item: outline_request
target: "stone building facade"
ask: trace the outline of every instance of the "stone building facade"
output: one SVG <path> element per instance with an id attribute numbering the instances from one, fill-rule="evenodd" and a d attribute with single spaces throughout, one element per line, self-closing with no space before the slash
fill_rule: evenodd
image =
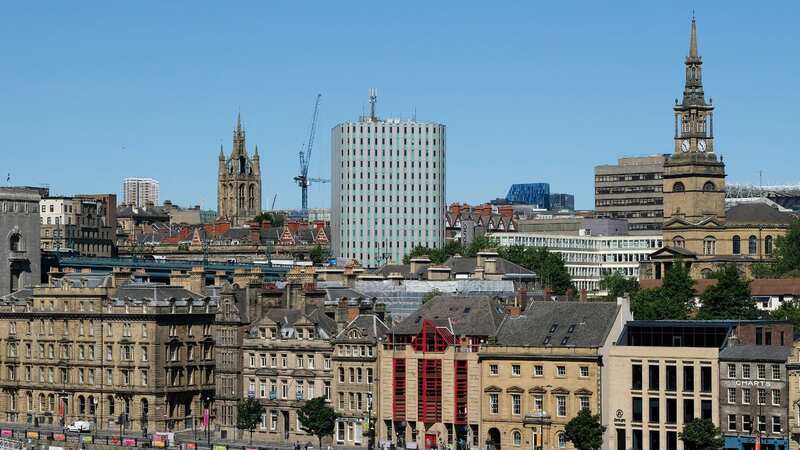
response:
<path id="1" fill-rule="evenodd" d="M 565 425 L 583 409 L 588 409 L 594 414 L 600 414 L 602 403 L 602 385 L 605 381 L 603 360 L 625 323 L 632 318 L 626 301 L 619 304 L 604 302 L 579 303 L 575 302 L 552 303 L 548 302 L 534 303 L 520 315 L 512 314 L 504 320 L 493 342 L 481 348 L 479 353 L 482 384 L 481 421 L 481 442 L 496 450 L 520 448 L 540 449 L 573 448 L 564 433 Z"/>
<path id="2" fill-rule="evenodd" d="M 307 399 L 319 397 L 331 400 L 332 352 L 331 340 L 336 334 L 336 323 L 324 314 L 323 309 L 310 306 L 296 309 L 270 308 L 264 312 L 264 316 L 253 324 L 243 339 L 242 348 L 243 359 L 242 368 L 242 398 L 253 397 L 263 404 L 266 410 L 253 438 L 265 441 L 302 442 L 313 441 L 314 437 L 301 430 L 297 412 Z"/>
<path id="3" fill-rule="evenodd" d="M 216 305 L 207 298 L 174 286 L 132 283 L 129 271 L 115 271 L 111 276 L 86 273 L 51 274 L 50 283 L 4 297 L 0 306 L 0 408 L 7 422 L 34 424 L 63 424 L 78 420 L 93 421 L 100 430 L 122 427 L 129 430 L 158 431 L 191 429 L 202 418 L 202 408 L 210 405 L 214 397 L 214 353 L 213 322 Z"/>
<path id="4" fill-rule="evenodd" d="M 337 309 L 337 322 L 347 321 L 343 328 L 332 341 L 333 347 L 333 406 L 338 415 L 334 436 L 335 445 L 368 447 L 370 426 L 374 426 L 374 419 L 379 416 L 379 405 L 377 398 L 381 385 L 379 377 L 378 348 L 380 342 L 388 331 L 388 327 L 375 312 L 368 300 L 366 306 L 367 312 L 362 314 L 361 300 L 355 300 L 351 303 L 345 301 Z"/>
<path id="5" fill-rule="evenodd" d="M 12 187 L 0 187 L 0 295 L 4 295 L 17 290 L 24 286 L 30 286 L 39 282 L 41 278 L 40 227 L 39 209 L 40 191 L 34 188 Z"/>
<path id="6" fill-rule="evenodd" d="M 247 153 L 245 133 L 239 116 L 233 135 L 233 147 L 230 156 L 226 157 L 222 147 L 220 147 L 218 172 L 217 201 L 218 218 L 230 220 L 234 226 L 241 225 L 252 219 L 261 213 L 261 201 L 262 189 L 260 165 L 260 159 L 257 145 L 255 149 L 252 157 Z"/>
<path id="7" fill-rule="evenodd" d="M 631 234 L 657 234 L 661 228 L 664 214 L 662 188 L 665 156 L 661 155 L 620 158 L 616 165 L 611 164 L 596 166 L 594 170 L 595 180 L 595 205 L 596 217 L 601 218 L 626 219 L 628 223 L 628 229 Z"/>
<path id="8" fill-rule="evenodd" d="M 664 221 L 662 229 L 665 247 L 653 254 L 650 261 L 643 263 L 640 277 L 660 279 L 675 260 L 680 259 L 690 264 L 690 273 L 695 278 L 706 277 L 723 264 L 737 264 L 748 276 L 752 264 L 771 259 L 775 240 L 784 234 L 794 218 L 763 203 L 741 204 L 726 210 L 725 197 L 725 164 L 715 151 L 713 125 L 713 105 L 705 99 L 702 81 L 702 60 L 698 53 L 696 24 L 693 18 L 691 27 L 690 50 L 685 62 L 686 81 L 682 101 L 674 106 L 675 127 L 674 134 L 674 150 L 664 163 L 663 185 Z"/>
<path id="9" fill-rule="evenodd" d="M 116 206 L 107 204 L 105 200 L 98 198 L 76 197 L 47 197 L 40 200 L 41 238 L 41 249 L 46 250 L 58 250 L 69 249 L 74 250 L 85 256 L 94 256 L 109 257 L 115 254 L 116 224 L 107 221 L 110 214 L 108 208 L 113 207 L 116 217 Z"/>

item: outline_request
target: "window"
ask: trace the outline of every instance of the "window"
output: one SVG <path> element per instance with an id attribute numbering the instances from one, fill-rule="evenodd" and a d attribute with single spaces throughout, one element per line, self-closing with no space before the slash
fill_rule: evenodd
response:
<path id="1" fill-rule="evenodd" d="M 666 398 L 666 423 L 673 424 L 677 422 L 677 400 L 673 398 Z"/>
<path id="2" fill-rule="evenodd" d="M 490 375 L 495 376 L 497 376 L 499 373 L 498 365 L 496 364 L 491 364 L 490 363 L 489 368 Z"/>
<path id="3" fill-rule="evenodd" d="M 656 430 L 653 430 L 649 431 L 649 448 L 652 449 L 658 449 L 660 448 L 659 444 L 660 436 L 660 431 Z"/>
<path id="4" fill-rule="evenodd" d="M 543 410 L 543 403 L 544 399 L 543 394 L 534 394 L 533 398 L 534 412 L 542 412 Z"/>
<path id="5" fill-rule="evenodd" d="M 775 406 L 780 406 L 781 404 L 781 393 L 779 389 L 772 389 L 772 396 L 771 394 L 772 400 L 772 405 Z"/>
<path id="6" fill-rule="evenodd" d="M 709 366 L 701 366 L 701 392 L 711 392 L 712 388 L 712 368 Z"/>
<path id="7" fill-rule="evenodd" d="M 652 396 L 649 400 L 649 414 L 648 418 L 650 423 L 659 423 L 660 403 L 659 398 L 652 398 Z"/>
<path id="8" fill-rule="evenodd" d="M 729 414 L 728 417 L 728 430 L 731 431 L 736 431 L 737 425 L 737 418 L 735 414 Z"/>
<path id="9" fill-rule="evenodd" d="M 544 371 L 542 365 L 535 365 L 534 368 L 534 376 L 539 377 L 543 376 Z"/>
<path id="10" fill-rule="evenodd" d="M 741 239 L 738 235 L 734 235 L 732 239 L 733 255 L 737 255 L 741 254 Z"/>
<path id="11" fill-rule="evenodd" d="M 781 378 L 781 370 L 780 365 L 774 364 L 770 367 L 772 367 L 772 379 L 775 380 L 780 380 Z"/>
<path id="12" fill-rule="evenodd" d="M 643 412 L 642 397 L 633 397 L 632 402 L 632 422 L 642 422 Z"/>
<path id="13" fill-rule="evenodd" d="M 749 388 L 743 388 L 742 391 L 742 404 L 750 404 L 751 402 L 751 389 Z"/>
<path id="14" fill-rule="evenodd" d="M 578 397 L 579 401 L 580 410 L 590 410 L 590 400 L 588 396 L 580 396 Z"/>
<path id="15" fill-rule="evenodd" d="M 499 395 L 495 393 L 490 393 L 489 396 L 489 404 L 490 414 L 491 414 L 495 415 L 499 413 Z"/>
<path id="16" fill-rule="evenodd" d="M 772 419 L 772 433 L 776 434 L 780 434 L 782 431 L 781 417 L 779 416 L 773 416 Z"/>
<path id="17" fill-rule="evenodd" d="M 684 238 L 680 236 L 675 236 L 677 237 L 674 237 L 672 242 L 674 247 L 683 248 L 685 248 L 685 242 Z"/>
<path id="18" fill-rule="evenodd" d="M 511 369 L 512 376 L 520 376 L 521 374 L 521 366 L 517 364 L 513 364 L 511 367 L 512 371 Z"/>
<path id="19" fill-rule="evenodd" d="M 695 418 L 694 411 L 694 399 L 683 399 L 683 419 L 684 423 L 690 422 Z"/>
<path id="20" fill-rule="evenodd" d="M 728 378 L 736 378 L 736 365 L 731 363 L 729 363 L 728 365 L 727 363 L 728 374 Z"/>
<path id="21" fill-rule="evenodd" d="M 765 254 L 770 255 L 772 255 L 773 251 L 773 240 L 772 236 L 766 236 L 764 242 L 764 250 Z"/>
<path id="22" fill-rule="evenodd" d="M 648 390 L 654 391 L 659 389 L 659 365 L 649 365 L 648 368 Z"/>
<path id="23" fill-rule="evenodd" d="M 677 390 L 677 370 L 676 366 L 672 365 L 666 365 L 666 390 L 673 392 Z"/>
<path id="24" fill-rule="evenodd" d="M 736 388 L 727 388 L 727 402 L 731 404 L 735 404 L 736 402 Z"/>
<path id="25" fill-rule="evenodd" d="M 703 191 L 708 192 L 712 192 L 715 190 L 715 186 L 713 182 L 709 181 L 707 181 L 703 186 Z"/>
<path id="26" fill-rule="evenodd" d="M 748 254 L 753 255 L 757 254 L 758 242 L 756 236 L 750 236 L 748 239 Z"/>
<path id="27" fill-rule="evenodd" d="M 701 400 L 701 418 L 704 419 L 711 419 L 712 417 L 712 401 L 710 400 Z"/>
<path id="28" fill-rule="evenodd" d="M 751 375 L 751 368 L 749 364 L 742 364 L 742 378 L 745 379 L 749 379 Z"/>
<path id="29" fill-rule="evenodd" d="M 589 367 L 587 366 L 581 366 L 579 371 L 580 377 L 584 378 L 588 378 L 589 376 Z"/>
<path id="30" fill-rule="evenodd" d="M 757 430 L 760 432 L 766 432 L 766 417 L 761 415 L 760 415 L 758 416 L 757 417 Z"/>
<path id="31" fill-rule="evenodd" d="M 642 390 L 642 368 L 641 364 L 632 364 L 632 384 L 631 388 L 634 390 Z"/>
<path id="32" fill-rule="evenodd" d="M 556 369 L 556 375 L 559 377 L 565 377 L 566 375 L 566 366 L 557 366 Z"/>
<path id="33" fill-rule="evenodd" d="M 760 405 L 766 405 L 767 401 L 767 393 L 766 389 L 758 389 L 757 392 L 757 404 Z"/>
<path id="34" fill-rule="evenodd" d="M 742 418 L 742 431 L 745 432 L 751 432 L 752 430 L 752 417 L 748 415 L 743 415 Z"/>
<path id="35" fill-rule="evenodd" d="M 623 428 L 620 428 L 616 429 L 616 434 L 617 450 L 627 450 L 626 435 L 626 430 Z"/>
<path id="36" fill-rule="evenodd" d="M 643 450 L 643 431 L 635 429 L 632 432 L 632 450 Z"/>
<path id="37" fill-rule="evenodd" d="M 685 187 L 683 183 L 681 182 L 677 182 L 673 184 L 673 192 L 683 192 L 685 191 Z"/>
<path id="38" fill-rule="evenodd" d="M 766 366 L 767 365 L 759 363 L 761 364 L 757 364 L 757 375 L 758 379 L 765 379 L 766 377 Z"/>
<path id="39" fill-rule="evenodd" d="M 703 249 L 704 255 L 715 255 L 716 253 L 716 240 L 713 236 L 709 236 L 705 238 L 704 239 L 704 245 Z"/>
<path id="40" fill-rule="evenodd" d="M 556 395 L 556 413 L 558 417 L 566 417 L 567 413 L 567 400 L 566 396 L 562 395 Z"/>
<path id="41" fill-rule="evenodd" d="M 516 416 L 521 414 L 521 395 L 519 394 L 512 394 L 511 397 L 511 404 L 512 408 L 511 413 Z"/>
<path id="42" fill-rule="evenodd" d="M 565 434 L 563 433 L 559 433 L 557 439 L 558 437 L 558 448 L 566 448 L 566 443 L 567 443 Z"/>
<path id="43" fill-rule="evenodd" d="M 521 446 L 521 443 L 522 439 L 521 434 L 518 430 L 514 430 L 512 433 L 512 439 L 513 445 L 517 447 Z"/>

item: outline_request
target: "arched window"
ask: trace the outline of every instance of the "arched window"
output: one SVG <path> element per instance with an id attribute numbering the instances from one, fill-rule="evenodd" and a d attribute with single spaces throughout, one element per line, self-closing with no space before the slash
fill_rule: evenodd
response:
<path id="1" fill-rule="evenodd" d="M 566 448 L 567 442 L 566 437 L 564 433 L 559 433 L 558 436 L 558 448 Z"/>
<path id="2" fill-rule="evenodd" d="M 141 413 L 142 417 L 148 417 L 149 413 L 149 404 L 147 399 L 142 399 L 140 403 Z"/>
<path id="3" fill-rule="evenodd" d="M 732 239 L 732 254 L 737 255 L 741 254 L 741 239 L 738 235 L 734 235 Z"/>
<path id="4" fill-rule="evenodd" d="M 82 396 L 78 396 L 78 411 L 80 415 L 85 415 L 86 413 L 86 402 L 84 396 L 80 395 Z"/>
<path id="5" fill-rule="evenodd" d="M 520 431 L 516 430 L 515 429 L 512 433 L 512 441 L 514 446 L 517 447 L 521 446 L 522 440 L 522 436 Z"/>
<path id="6" fill-rule="evenodd" d="M 711 269 L 707 268 L 705 268 L 701 270 L 701 275 L 703 279 L 709 279 L 713 273 Z"/>
<path id="7" fill-rule="evenodd" d="M 704 255 L 716 255 L 716 239 L 712 236 L 707 236 L 704 241 L 703 251 Z"/>
<path id="8" fill-rule="evenodd" d="M 26 400 L 27 410 L 29 411 L 33 411 L 34 409 L 34 405 L 33 396 L 31 392 L 27 392 L 26 395 Z"/>
<path id="9" fill-rule="evenodd" d="M 108 404 L 108 415 L 111 416 L 115 415 L 115 401 L 113 396 L 109 395 L 106 400 Z"/>
<path id="10" fill-rule="evenodd" d="M 673 238 L 672 242 L 674 247 L 685 248 L 685 242 L 684 238 L 680 236 L 677 236 Z"/>
<path id="11" fill-rule="evenodd" d="M 748 253 L 749 255 L 753 255 L 757 254 L 758 248 L 758 242 L 756 237 L 754 236 L 750 236 L 748 240 Z"/>
<path id="12" fill-rule="evenodd" d="M 16 252 L 23 251 L 23 248 L 21 236 L 19 233 L 15 233 L 10 236 L 9 243 L 10 250 Z"/>
<path id="13" fill-rule="evenodd" d="M 89 411 L 89 415 L 94 416 L 95 416 L 96 412 L 96 401 L 94 397 L 89 395 L 88 399 Z"/>
<path id="14" fill-rule="evenodd" d="M 39 394 L 39 411 L 41 412 L 45 412 L 46 410 L 46 404 L 45 395 L 43 394 Z"/>
<path id="15" fill-rule="evenodd" d="M 681 182 L 675 182 L 673 186 L 673 192 L 683 192 L 685 191 L 685 187 L 683 183 Z"/>
<path id="16" fill-rule="evenodd" d="M 772 255 L 773 249 L 773 240 L 772 236 L 766 236 L 764 242 L 764 250 L 766 255 Z"/>
<path id="17" fill-rule="evenodd" d="M 716 188 L 713 182 L 709 181 L 703 184 L 703 191 L 707 192 L 711 192 L 715 191 Z"/>

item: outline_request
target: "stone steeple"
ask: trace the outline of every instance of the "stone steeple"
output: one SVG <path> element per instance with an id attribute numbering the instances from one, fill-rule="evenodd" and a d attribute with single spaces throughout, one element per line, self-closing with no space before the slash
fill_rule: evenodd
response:
<path id="1" fill-rule="evenodd" d="M 234 226 L 241 225 L 250 220 L 261 212 L 261 185 L 260 160 L 257 149 L 252 157 L 247 153 L 245 132 L 242 126 L 241 115 L 238 114 L 233 132 L 232 147 L 230 156 L 226 158 L 224 150 L 220 148 L 218 176 L 218 218 L 230 220 Z"/>
<path id="2" fill-rule="evenodd" d="M 675 145 L 674 150 L 675 154 L 699 152 L 709 154 L 714 153 L 713 136 L 713 107 L 711 101 L 705 101 L 702 79 L 702 59 L 699 54 L 697 43 L 697 26 L 694 16 L 691 23 L 691 30 L 689 52 L 685 60 L 685 83 L 682 101 L 679 103 L 677 99 L 674 107 L 675 115 Z"/>

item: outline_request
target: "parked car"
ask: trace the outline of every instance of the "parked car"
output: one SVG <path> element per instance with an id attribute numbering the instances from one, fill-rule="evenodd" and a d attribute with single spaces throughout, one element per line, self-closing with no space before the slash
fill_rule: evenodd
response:
<path id="1" fill-rule="evenodd" d="M 63 429 L 67 432 L 75 432 L 79 433 L 84 432 L 90 432 L 92 428 L 92 423 L 88 421 L 78 420 L 68 425 Z"/>

